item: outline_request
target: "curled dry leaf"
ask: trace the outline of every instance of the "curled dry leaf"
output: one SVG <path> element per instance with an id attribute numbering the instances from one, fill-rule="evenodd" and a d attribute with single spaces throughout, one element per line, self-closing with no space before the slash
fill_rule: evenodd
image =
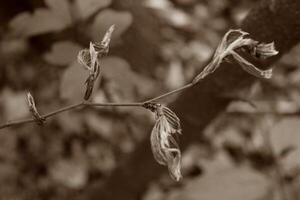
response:
<path id="1" fill-rule="evenodd" d="M 84 63 L 85 65 L 89 63 L 90 65 L 88 66 L 89 74 L 89 75 L 85 83 L 86 85 L 86 89 L 84 97 L 85 100 L 88 100 L 90 97 L 92 93 L 94 86 L 95 81 L 98 77 L 100 73 L 100 65 L 97 59 L 98 55 L 98 52 L 96 51 L 92 42 L 90 42 L 89 55 L 89 59 L 86 60 L 88 61 Z M 89 61 L 91 62 L 88 62 Z"/>
<path id="2" fill-rule="evenodd" d="M 232 55 L 234 59 L 238 62 L 245 71 L 251 74 L 260 78 L 267 78 L 267 79 L 271 78 L 272 73 L 272 69 L 262 70 L 256 67 L 237 53 L 235 50 L 243 48 L 247 48 L 250 49 L 251 55 L 257 58 L 261 59 L 265 59 L 278 54 L 278 51 L 276 51 L 274 46 L 274 42 L 270 43 L 261 43 L 250 38 L 245 38 L 250 34 L 239 29 L 237 30 L 229 30 L 224 36 L 221 42 L 217 48 L 215 52 L 212 60 L 204 69 L 201 73 L 194 78 L 193 83 L 195 84 L 206 77 L 208 75 L 214 72 L 220 65 L 223 60 L 230 55 Z"/>
<path id="3" fill-rule="evenodd" d="M 38 113 L 35 103 L 34 99 L 30 92 L 28 92 L 27 95 L 27 99 L 29 107 L 29 109 L 32 114 L 37 121 L 37 123 L 41 125 L 42 124 L 44 123 L 45 119 L 46 118 L 44 118 Z"/>
<path id="4" fill-rule="evenodd" d="M 144 106 L 154 112 L 156 116 L 156 122 L 152 131 L 151 136 L 151 145 L 153 154 L 155 159 L 159 164 L 168 166 L 169 174 L 174 180 L 178 181 L 182 178 L 181 171 L 181 154 L 176 138 L 180 133 L 181 135 L 181 130 L 180 121 L 176 114 L 168 108 L 159 104 L 154 104 L 150 103 Z"/>
<path id="5" fill-rule="evenodd" d="M 272 43 L 263 43 L 259 44 L 255 47 L 253 48 L 252 55 L 257 57 L 260 58 L 265 59 L 269 57 L 274 56 L 278 54 L 278 50 L 277 52 L 275 48 L 274 42 L 270 42 Z"/>
<path id="6" fill-rule="evenodd" d="M 272 77 L 272 69 L 265 70 L 261 70 L 257 68 L 252 64 L 235 52 L 232 52 L 232 55 L 234 58 L 241 66 L 246 72 L 260 78 L 264 78 L 268 79 Z"/>
<path id="7" fill-rule="evenodd" d="M 114 30 L 114 25 L 112 25 L 107 31 L 102 40 L 100 43 L 96 43 L 90 42 L 90 44 L 89 49 L 84 49 L 80 51 L 79 52 L 77 58 L 78 62 L 86 69 L 89 71 L 89 75 L 85 83 L 86 83 L 86 91 L 84 97 L 85 101 L 89 99 L 92 93 L 94 86 L 94 84 L 96 80 L 100 74 L 100 65 L 99 58 L 100 58 L 106 54 L 109 50 L 109 46 L 112 34 Z"/>
<path id="8" fill-rule="evenodd" d="M 94 71 L 94 67 L 96 62 L 100 62 L 96 59 L 99 58 L 100 58 L 106 54 L 109 50 L 109 45 L 111 40 L 112 34 L 115 28 L 115 25 L 113 25 L 109 27 L 109 28 L 106 32 L 101 42 L 94 42 L 96 43 L 90 42 L 90 44 L 89 49 L 84 49 L 79 51 L 77 58 L 78 62 L 86 69 L 90 71 Z"/>

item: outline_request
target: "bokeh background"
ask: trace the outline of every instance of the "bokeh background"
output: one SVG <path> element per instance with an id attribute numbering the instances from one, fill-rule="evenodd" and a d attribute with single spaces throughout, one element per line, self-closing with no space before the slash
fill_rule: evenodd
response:
<path id="1" fill-rule="evenodd" d="M 223 35 L 228 29 L 238 27 L 248 12 L 261 1 L 258 0 L 82 0 L 12 0 L 0 2 L 0 122 L 31 117 L 26 100 L 26 92 L 31 91 L 36 101 L 38 110 L 42 113 L 46 113 L 81 100 L 85 89 L 84 82 L 88 73 L 76 61 L 77 54 L 80 49 L 88 47 L 90 41 L 100 41 L 109 26 L 115 23 L 116 27 L 112 40 L 109 54 L 102 61 L 102 80 L 97 84 L 93 97 L 94 102 L 129 102 L 140 101 L 179 87 L 190 81 L 209 60 Z M 130 191 L 143 200 L 199 200 L 213 200 L 298 199 L 299 181 L 298 177 L 300 158 L 299 114 L 300 104 L 300 58 L 300 46 L 296 46 L 276 63 L 273 79 L 267 81 L 258 80 L 246 91 L 239 91 L 234 94 L 228 94 L 233 100 L 229 107 L 202 132 L 203 138 L 199 144 L 189 146 L 183 155 L 183 181 L 176 183 L 170 179 L 166 168 L 164 174 L 152 181 L 141 191 Z M 50 200 L 69 199 L 80 194 L 88 194 L 91 188 L 105 183 L 110 180 L 115 169 L 136 150 L 137 143 L 148 140 L 153 122 L 153 116 L 144 110 L 137 108 L 93 108 L 63 113 L 47 120 L 46 125 L 28 124 L 0 130 L 0 200 Z M 173 102 L 176 96 L 163 101 L 163 103 Z M 134 176 L 128 182 L 137 181 Z M 183 132 L 182 139 L 189 132 Z"/>

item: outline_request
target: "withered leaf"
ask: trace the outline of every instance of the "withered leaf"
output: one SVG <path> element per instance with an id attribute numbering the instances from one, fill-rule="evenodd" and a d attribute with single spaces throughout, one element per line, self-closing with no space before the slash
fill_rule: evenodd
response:
<path id="1" fill-rule="evenodd" d="M 181 169 L 181 153 L 177 142 L 175 137 L 181 133 L 180 121 L 176 114 L 168 108 L 159 104 L 157 104 L 155 112 L 156 116 L 156 122 L 152 131 L 151 136 L 151 146 L 153 154 L 155 159 L 159 164 L 168 166 L 169 171 L 170 175 L 174 180 L 179 181 L 182 177 L 180 169 Z"/>
<path id="2" fill-rule="evenodd" d="M 232 55 L 235 59 L 245 71 L 249 72 L 248 73 L 260 78 L 270 79 L 272 76 L 272 69 L 264 70 L 262 70 L 256 67 L 245 59 L 235 52 L 232 52 Z"/>
<path id="3" fill-rule="evenodd" d="M 276 51 L 274 46 L 274 42 L 270 43 L 261 43 L 257 41 L 247 37 L 245 37 L 249 35 L 248 33 L 238 29 L 239 30 L 230 30 L 225 34 L 215 52 L 212 61 L 196 76 L 192 82 L 195 84 L 206 77 L 208 75 L 214 72 L 220 65 L 222 61 L 230 55 L 232 55 L 234 59 L 238 61 L 238 62 L 245 71 L 255 76 L 262 78 L 270 78 L 272 74 L 272 70 L 261 70 L 249 62 L 238 54 L 235 50 L 242 48 L 246 48 L 250 49 L 252 56 L 263 59 L 273 56 L 278 54 L 278 51 Z"/>
<path id="4" fill-rule="evenodd" d="M 33 116 L 36 120 L 39 125 L 40 123 L 40 125 L 44 123 L 45 119 L 46 118 L 44 118 L 38 113 L 35 103 L 34 99 L 30 92 L 28 92 L 27 95 L 27 100 L 29 107 L 29 109 Z"/>

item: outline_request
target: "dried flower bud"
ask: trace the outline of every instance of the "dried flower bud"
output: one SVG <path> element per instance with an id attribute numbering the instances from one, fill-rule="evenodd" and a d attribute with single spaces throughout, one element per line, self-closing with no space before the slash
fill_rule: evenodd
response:
<path id="1" fill-rule="evenodd" d="M 38 113 L 35 103 L 34 99 L 30 92 L 28 92 L 27 95 L 27 100 L 29 107 L 29 109 L 32 114 L 36 120 L 39 125 L 40 123 L 40 125 L 44 123 L 45 119 L 46 118 L 44 118 Z"/>
<path id="2" fill-rule="evenodd" d="M 235 60 L 241 65 L 244 70 L 253 75 L 262 78 L 270 78 L 272 74 L 272 70 L 262 70 L 256 67 L 252 64 L 240 56 L 235 50 L 246 47 L 249 49 L 250 47 L 251 54 L 256 57 L 264 59 L 271 56 L 278 54 L 278 51 L 275 50 L 273 42 L 268 44 L 260 43 L 250 38 L 245 38 L 245 36 L 249 35 L 248 33 L 240 30 L 229 30 L 224 36 L 221 42 L 217 48 L 215 52 L 212 60 L 204 69 L 201 73 L 194 78 L 193 83 L 195 84 L 206 77 L 209 74 L 214 72 L 220 65 L 222 61 L 230 55 L 232 55 Z"/>
<path id="3" fill-rule="evenodd" d="M 151 134 L 151 145 L 153 154 L 155 159 L 159 164 L 168 166 L 168 168 L 170 175 L 174 180 L 178 181 L 182 178 L 181 171 L 181 153 L 177 142 L 175 137 L 179 134 L 181 134 L 181 130 L 180 121 L 176 114 L 168 108 L 159 104 L 155 104 L 156 123 L 155 124 Z"/>

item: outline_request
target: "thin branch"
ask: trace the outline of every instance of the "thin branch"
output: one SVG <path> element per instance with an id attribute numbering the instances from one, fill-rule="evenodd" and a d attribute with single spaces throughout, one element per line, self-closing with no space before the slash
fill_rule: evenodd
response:
<path id="1" fill-rule="evenodd" d="M 169 92 L 163 94 L 158 96 L 145 101 L 144 103 L 146 103 L 153 102 L 166 97 L 172 95 L 176 93 L 181 92 L 195 85 L 193 83 L 189 83 L 189 84 L 183 86 L 179 88 Z"/>
<path id="2" fill-rule="evenodd" d="M 102 107 L 138 107 L 143 106 L 144 103 L 140 102 L 132 103 L 92 103 L 86 102 L 83 104 L 87 106 Z"/>
<path id="3" fill-rule="evenodd" d="M 58 114 L 64 112 L 75 109 L 79 107 L 84 105 L 84 102 L 80 102 L 82 103 L 79 103 L 68 106 L 62 108 L 57 110 L 44 115 L 42 115 L 42 117 L 47 118 L 49 118 L 50 117 Z"/>
<path id="4" fill-rule="evenodd" d="M 64 107 L 55 111 L 51 112 L 47 114 L 41 115 L 41 117 L 45 119 L 50 118 L 50 117 L 63 112 L 70 110 L 72 110 L 85 104 L 82 102 L 76 104 Z M 20 125 L 22 124 L 36 122 L 36 119 L 32 118 L 28 119 L 27 119 L 12 121 L 7 122 L 4 124 L 0 125 L 0 129 L 6 128 L 9 127 L 16 125 Z"/>
<path id="5" fill-rule="evenodd" d="M 114 107 L 118 106 L 141 107 L 147 107 L 146 104 L 151 103 L 174 94 L 181 92 L 187 89 L 192 87 L 196 84 L 202 80 L 209 74 L 215 71 L 219 66 L 221 62 L 226 55 L 226 50 L 223 43 L 227 40 L 227 36 L 232 32 L 240 32 L 240 35 L 237 41 L 243 41 L 242 39 L 245 34 L 246 33 L 239 30 L 229 30 L 225 35 L 216 51 L 221 55 L 215 54 L 212 61 L 211 59 L 211 64 L 207 65 L 204 69 L 192 82 L 185 85 L 179 88 L 150 99 L 143 102 L 131 103 L 89 103 L 86 101 L 76 104 L 68 106 L 44 115 L 40 115 L 36 110 L 34 102 L 33 97 L 30 95 L 34 110 L 33 114 L 36 119 L 28 119 L 17 121 L 8 122 L 4 125 L 0 125 L 0 129 L 14 125 L 27 123 L 35 121 L 42 124 L 45 119 L 54 115 L 67 111 L 72 110 L 78 107 L 95 106 L 99 106 Z M 96 79 L 99 75 L 99 65 L 96 60 L 98 59 L 98 55 L 101 55 L 101 57 L 107 53 L 112 33 L 114 29 L 114 26 L 111 26 L 105 35 L 103 39 L 100 44 L 90 42 L 90 46 L 89 50 L 85 49 L 80 51 L 77 58 L 79 63 L 86 67 L 90 72 L 90 74 L 87 80 L 87 85 L 86 92 L 84 97 L 85 101 L 89 99 L 92 93 L 94 84 Z M 252 68 L 261 73 L 263 72 L 250 64 L 251 63 L 246 63 L 248 67 L 246 71 L 253 75 L 258 75 L 254 73 Z M 236 58 L 241 62 L 245 62 L 242 57 L 240 57 L 236 54 Z M 216 59 L 220 56 L 220 60 L 215 65 Z M 99 48 L 101 49 L 96 51 L 95 47 Z M 250 72 L 249 70 L 249 66 L 252 66 Z M 271 50 L 275 52 L 275 48 Z M 264 55 L 267 56 L 274 56 L 273 55 Z M 237 43 L 232 42 L 232 45 Z M 220 50 L 225 51 L 220 53 Z M 276 50 L 275 56 L 278 52 Z M 262 77 L 265 78 L 271 78 L 269 77 Z M 268 51 L 270 48 L 268 45 Z M 225 49 L 221 49 L 224 47 Z M 233 50 L 233 46 L 231 49 Z"/>
<path id="6" fill-rule="evenodd" d="M 46 119 L 63 112 L 69 111 L 81 107 L 83 108 L 88 106 L 91 107 L 141 107 L 146 103 L 152 102 L 166 97 L 171 95 L 182 91 L 193 86 L 194 85 L 190 83 L 182 87 L 166 93 L 156 97 L 148 100 L 144 102 L 126 103 L 96 103 L 86 102 L 86 101 L 67 106 L 51 112 L 40 116 L 45 119 Z M 18 125 L 29 123 L 36 122 L 36 119 L 32 118 L 28 118 L 30 119 L 17 120 L 13 121 L 9 121 L 1 125 L 0 124 L 0 129 L 1 129 L 13 126 Z"/>
<path id="7" fill-rule="evenodd" d="M 16 125 L 20 125 L 22 124 L 36 122 L 36 120 L 32 118 L 32 119 L 17 120 L 15 121 L 9 121 L 1 125 L 0 124 L 0 129 L 2 129 Z"/>

